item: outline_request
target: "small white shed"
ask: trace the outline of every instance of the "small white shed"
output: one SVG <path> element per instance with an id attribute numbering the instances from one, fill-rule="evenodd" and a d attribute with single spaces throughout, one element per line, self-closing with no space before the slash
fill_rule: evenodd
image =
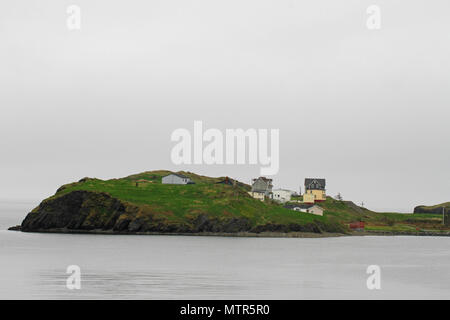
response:
<path id="1" fill-rule="evenodd" d="M 287 202 L 291 200 L 291 197 L 294 192 L 294 191 L 289 190 L 285 189 L 277 189 L 272 191 L 272 199 L 281 202 Z"/>
<path id="2" fill-rule="evenodd" d="M 162 180 L 162 184 L 192 184 L 194 183 L 190 178 L 180 174 L 174 173 L 172 173 L 168 175 L 163 177 Z"/>

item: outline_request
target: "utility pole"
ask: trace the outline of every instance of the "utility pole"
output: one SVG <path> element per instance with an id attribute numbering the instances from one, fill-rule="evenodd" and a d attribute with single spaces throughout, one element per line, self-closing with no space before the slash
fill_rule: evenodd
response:
<path id="1" fill-rule="evenodd" d="M 445 225 L 445 208 L 443 205 L 442 212 L 442 224 Z"/>

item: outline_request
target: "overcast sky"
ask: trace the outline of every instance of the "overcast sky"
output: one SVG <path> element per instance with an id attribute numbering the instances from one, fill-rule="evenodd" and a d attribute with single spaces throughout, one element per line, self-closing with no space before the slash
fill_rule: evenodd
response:
<path id="1" fill-rule="evenodd" d="M 59 186 L 86 176 L 108 179 L 154 169 L 186 170 L 213 176 L 228 175 L 248 183 L 250 179 L 259 175 L 259 165 L 202 165 L 176 166 L 172 164 L 170 134 L 179 127 L 193 131 L 193 120 L 202 120 L 205 128 L 260 128 L 280 130 L 280 171 L 274 178 L 274 186 L 297 190 L 306 177 L 327 178 L 327 194 L 334 196 L 340 191 L 344 198 L 359 203 L 363 201 L 370 209 L 411 211 L 417 204 L 434 204 L 450 200 L 450 18 L 449 0 L 420 1 L 309 0 L 210 0 L 108 1 L 104 0 L 42 1 L 14 0 L 0 3 L 0 199 L 30 199 L 38 201 L 54 193 Z M 72 4 L 81 7 L 81 30 L 68 30 L 66 8 Z M 369 30 L 366 25 L 368 6 L 374 4 L 381 8 L 381 30 Z"/>

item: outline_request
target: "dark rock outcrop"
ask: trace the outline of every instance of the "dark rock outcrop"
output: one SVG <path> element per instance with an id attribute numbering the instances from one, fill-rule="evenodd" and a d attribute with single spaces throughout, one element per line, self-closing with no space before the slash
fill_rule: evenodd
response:
<path id="1" fill-rule="evenodd" d="M 322 233 L 324 232 L 337 233 L 346 233 L 347 231 L 343 225 L 337 224 L 326 224 L 319 221 L 314 221 L 314 222 L 302 225 L 293 223 L 289 224 L 276 224 L 270 223 L 256 226 L 249 231 L 256 233 L 267 232 L 287 233 L 292 232 Z"/>
<path id="2" fill-rule="evenodd" d="M 63 195 L 50 198 L 42 202 L 40 205 L 27 215 L 21 225 L 22 231 L 34 231 L 54 229 L 88 230 L 99 229 L 110 229 L 115 227 L 124 223 L 119 217 L 127 212 L 127 205 L 105 193 L 85 191 L 74 191 Z"/>
<path id="3" fill-rule="evenodd" d="M 234 218 L 220 219 L 216 217 L 210 217 L 205 214 L 201 214 L 195 218 L 192 222 L 192 232 L 219 232 L 232 233 L 249 231 L 252 227 L 250 222 L 251 221 L 245 218 Z"/>
<path id="4" fill-rule="evenodd" d="M 433 214 L 442 214 L 443 212 L 443 207 L 445 211 L 445 214 L 450 214 L 450 207 L 442 205 L 443 206 L 435 206 L 431 207 L 420 205 L 421 206 L 416 206 L 414 209 L 414 213 Z"/>
<path id="5" fill-rule="evenodd" d="M 13 231 L 21 231 L 21 225 L 18 225 L 10 227 L 9 226 L 8 230 Z"/>

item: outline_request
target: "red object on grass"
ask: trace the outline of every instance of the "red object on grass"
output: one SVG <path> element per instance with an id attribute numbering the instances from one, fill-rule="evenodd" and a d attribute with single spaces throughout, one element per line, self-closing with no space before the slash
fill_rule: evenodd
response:
<path id="1" fill-rule="evenodd" d="M 354 222 L 349 224 L 350 229 L 356 230 L 360 229 L 358 230 L 364 230 L 364 222 L 362 221 L 358 222 Z"/>

